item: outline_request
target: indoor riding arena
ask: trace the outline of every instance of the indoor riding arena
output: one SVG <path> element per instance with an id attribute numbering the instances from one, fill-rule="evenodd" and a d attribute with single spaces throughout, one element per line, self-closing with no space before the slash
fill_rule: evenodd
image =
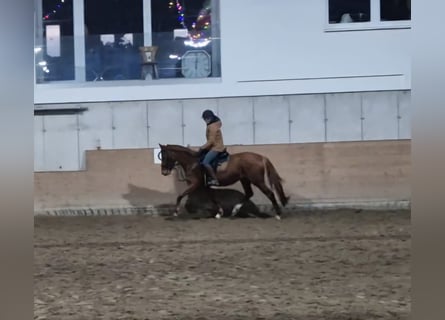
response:
<path id="1" fill-rule="evenodd" d="M 218 220 L 214 218 L 215 210 L 203 193 L 196 192 L 185 202 L 178 217 L 172 216 L 175 193 L 164 192 L 186 183 L 178 181 L 179 176 L 163 177 L 149 150 L 95 151 L 86 153 L 92 169 L 82 172 L 41 173 L 36 175 L 36 189 L 42 204 L 62 199 L 92 205 L 84 208 L 41 211 L 35 220 L 35 319 L 399 319 L 407 319 L 410 309 L 410 248 L 411 244 L 409 203 L 395 200 L 407 192 L 407 175 L 409 171 L 409 142 L 371 142 L 363 148 L 355 143 L 274 146 L 270 157 L 286 181 L 283 188 L 292 198 L 280 221 L 275 220 L 266 199 L 256 189 L 253 201 L 232 218 L 230 209 L 242 199 L 242 193 L 234 189 L 222 189 L 216 194 L 228 216 Z M 97 209 L 90 201 L 123 194 L 123 200 L 133 204 L 124 208 L 123 203 Z M 370 194 L 385 200 L 329 201 L 321 196 L 339 199 L 340 194 L 361 199 Z M 330 171 L 327 177 L 320 173 L 321 159 Z M 297 163 L 303 168 L 297 177 L 291 175 Z M 255 147 L 256 151 L 265 154 L 270 147 Z M 154 198 L 159 203 L 150 206 Z M 154 162 L 147 166 L 147 158 Z M 311 204 L 305 198 L 313 199 Z"/>
<path id="2" fill-rule="evenodd" d="M 341 320 L 410 319 L 411 308 L 411 8 L 409 0 L 320 1 L 150 0 L 81 1 L 36 0 L 34 152 L 34 320 Z M 283 199 L 275 182 L 280 180 L 289 203 L 282 207 L 281 220 L 276 219 L 271 197 L 253 185 L 253 196 L 244 202 L 245 179 L 224 187 L 198 188 L 183 198 L 175 215 L 177 197 L 188 189 L 193 168 L 201 168 L 197 161 L 184 169 L 163 146 L 197 150 L 208 141 L 203 111 L 210 110 L 222 120 L 221 135 L 230 160 L 215 170 L 221 177 L 237 153 L 252 152 L 261 155 L 266 186 L 271 188 L 277 199 Z M 271 179 L 267 158 L 282 179 Z M 218 205 L 222 206 L 223 216 L 217 220 Z M 167 163 L 175 168 L 167 171 Z"/>

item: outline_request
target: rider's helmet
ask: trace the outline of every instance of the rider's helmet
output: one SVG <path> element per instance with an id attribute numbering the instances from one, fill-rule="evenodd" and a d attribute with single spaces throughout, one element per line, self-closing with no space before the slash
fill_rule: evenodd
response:
<path id="1" fill-rule="evenodd" d="M 214 113 L 210 110 L 205 110 L 202 114 L 202 118 L 205 119 L 211 119 L 215 117 Z"/>

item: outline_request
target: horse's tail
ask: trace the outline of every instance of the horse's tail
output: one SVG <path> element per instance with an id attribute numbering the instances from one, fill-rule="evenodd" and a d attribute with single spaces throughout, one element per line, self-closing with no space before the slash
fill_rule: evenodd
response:
<path id="1" fill-rule="evenodd" d="M 279 175 L 275 168 L 268 158 L 264 157 L 263 156 L 263 161 L 265 170 L 265 174 L 268 179 L 271 186 L 277 193 L 279 197 L 280 201 L 284 208 L 288 202 L 290 197 L 285 195 L 282 184 L 283 180 Z"/>

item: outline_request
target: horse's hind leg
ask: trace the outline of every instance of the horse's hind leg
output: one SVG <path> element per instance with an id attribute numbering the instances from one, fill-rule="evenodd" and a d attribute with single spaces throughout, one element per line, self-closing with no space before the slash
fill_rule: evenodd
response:
<path id="1" fill-rule="evenodd" d="M 282 219 L 281 218 L 281 209 L 278 204 L 275 197 L 274 192 L 263 182 L 258 182 L 260 183 L 255 183 L 255 184 L 269 199 L 272 203 L 275 211 L 276 213 L 275 218 L 278 220 Z"/>
<path id="2" fill-rule="evenodd" d="M 174 216 L 177 217 L 179 213 L 180 207 L 180 203 L 184 196 L 185 195 L 181 194 L 177 197 L 176 202 L 174 214 Z"/>
<path id="3" fill-rule="evenodd" d="M 253 191 L 252 189 L 250 180 L 246 179 L 247 178 L 242 178 L 240 181 L 244 190 L 245 195 L 242 203 L 240 203 L 236 204 L 232 210 L 232 217 L 233 217 L 238 213 L 242 206 L 248 202 L 253 195 Z"/>

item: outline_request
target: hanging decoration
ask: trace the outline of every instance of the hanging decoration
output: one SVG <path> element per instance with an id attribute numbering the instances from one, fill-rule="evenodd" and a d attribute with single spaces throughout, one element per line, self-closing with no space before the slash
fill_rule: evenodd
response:
<path id="1" fill-rule="evenodd" d="M 43 17 L 44 20 L 48 20 L 51 16 L 57 13 L 58 9 L 61 9 L 62 8 L 62 4 L 66 1 L 64 0 L 60 0 L 60 3 L 56 5 L 56 8 L 45 14 Z"/>
<path id="2" fill-rule="evenodd" d="M 188 39 L 184 42 L 187 46 L 198 47 L 205 47 L 210 43 L 211 39 L 211 33 L 210 29 L 211 25 L 211 0 L 206 0 L 198 14 L 198 16 L 195 21 L 191 25 L 189 29 L 185 22 L 185 10 L 183 6 L 179 0 L 174 0 L 176 1 L 170 0 L 168 4 L 171 10 L 175 5 L 178 16 L 178 20 L 181 25 L 183 29 L 187 30 L 188 35 Z"/>
<path id="3" fill-rule="evenodd" d="M 181 24 L 183 28 L 187 29 L 187 27 L 184 20 L 184 8 L 181 4 L 179 0 L 176 0 L 176 7 L 178 14 L 178 20 L 180 24 Z"/>
<path id="4" fill-rule="evenodd" d="M 200 11 L 196 20 L 192 25 L 191 28 L 194 29 L 200 30 L 204 29 L 208 29 L 210 24 L 211 10 L 211 8 L 210 1 L 206 1 L 203 8 Z M 178 15 L 178 20 L 181 25 L 184 29 L 189 29 L 185 23 L 185 10 L 183 6 L 180 2 L 179 0 L 175 0 L 175 3 Z M 169 7 L 172 8 L 174 3 L 171 0 L 169 3 Z"/>

